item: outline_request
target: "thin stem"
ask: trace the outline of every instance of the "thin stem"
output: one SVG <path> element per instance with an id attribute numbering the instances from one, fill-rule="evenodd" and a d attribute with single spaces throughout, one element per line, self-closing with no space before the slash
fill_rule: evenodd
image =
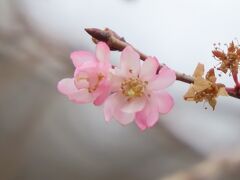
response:
<path id="1" fill-rule="evenodd" d="M 232 76 L 235 83 L 237 89 L 239 89 L 240 85 L 238 78 L 238 74 L 236 73 L 232 73 Z"/>
<path id="2" fill-rule="evenodd" d="M 225 87 L 227 88 L 225 88 L 228 93 L 230 93 L 234 94 L 235 92 L 235 88 Z"/>
<path id="3" fill-rule="evenodd" d="M 140 55 L 140 59 L 144 61 L 148 56 L 140 51 L 134 47 L 129 43 L 122 37 L 121 37 L 116 33 L 110 29 L 108 28 L 107 28 L 104 30 L 99 29 L 95 28 L 86 28 L 85 30 L 88 34 L 92 36 L 92 39 L 94 43 L 99 43 L 97 42 L 101 41 L 105 42 L 109 46 L 112 51 L 122 51 L 125 47 L 130 46 Z M 175 71 L 176 75 L 176 79 L 179 81 L 190 84 L 194 82 L 194 78 L 191 76 L 184 73 L 182 73 Z M 236 93 L 236 91 L 232 91 L 232 89 L 226 88 L 226 90 L 230 96 L 240 99 L 240 97 L 239 93 Z M 160 69 L 164 66 L 161 63 L 159 69 Z"/>

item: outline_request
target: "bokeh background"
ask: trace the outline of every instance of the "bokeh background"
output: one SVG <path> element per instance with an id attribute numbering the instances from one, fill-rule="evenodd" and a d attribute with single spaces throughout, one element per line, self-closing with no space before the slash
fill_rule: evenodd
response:
<path id="1" fill-rule="evenodd" d="M 175 100 L 175 108 L 167 115 L 162 116 L 157 126 L 142 133 L 134 124 L 123 127 L 116 122 L 104 123 L 102 110 L 91 105 L 76 105 L 70 102 L 56 90 L 57 83 L 61 78 L 72 76 L 73 68 L 69 56 L 70 52 L 81 49 L 94 51 L 95 47 L 90 38 L 84 31 L 84 27 L 110 28 L 117 32 L 139 49 L 150 55 L 157 56 L 160 62 L 166 63 L 169 67 L 191 75 L 198 62 L 203 62 L 209 68 L 218 63 L 212 58 L 211 52 L 214 43 L 227 43 L 239 37 L 240 28 L 239 17 L 240 2 L 235 0 L 203 0 L 199 1 L 183 0 L 111 0 L 44 0 L 40 1 L 26 0 L 0 0 L 0 180 L 73 180 L 77 179 L 90 180 L 154 180 L 173 175 L 179 171 L 183 172 L 203 161 L 210 164 L 209 168 L 201 169 L 198 174 L 205 173 L 202 179 L 214 179 L 210 177 L 218 174 L 215 179 L 232 176 L 227 180 L 240 179 L 238 174 L 231 175 L 239 169 L 238 158 L 226 158 L 238 152 L 240 141 L 240 101 L 232 98 L 219 98 L 217 108 L 214 112 L 209 107 L 206 111 L 203 104 L 185 103 L 182 97 L 188 88 L 187 84 L 177 82 L 169 89 Z M 229 174 L 216 168 L 225 157 L 224 162 L 231 162 L 235 159 L 235 163 Z M 220 80 L 228 85 L 233 84 L 231 79 L 226 75 L 222 75 Z M 119 53 L 114 52 L 112 57 L 117 64 Z M 211 157 L 217 158 L 219 161 L 212 163 Z M 209 169 L 214 170 L 211 174 Z"/>

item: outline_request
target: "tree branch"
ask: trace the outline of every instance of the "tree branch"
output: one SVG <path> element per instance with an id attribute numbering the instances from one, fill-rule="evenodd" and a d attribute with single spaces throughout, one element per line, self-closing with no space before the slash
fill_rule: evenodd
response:
<path id="1" fill-rule="evenodd" d="M 107 28 L 103 30 L 95 28 L 86 28 L 85 30 L 88 34 L 92 36 L 92 39 L 94 43 L 99 43 L 97 42 L 101 41 L 105 42 L 109 46 L 112 51 L 122 51 L 126 46 L 130 46 L 140 55 L 140 59 L 144 61 L 148 56 L 140 51 L 134 47 L 129 43 L 122 37 L 121 37 L 116 33 L 110 29 L 108 28 Z M 190 84 L 194 82 L 194 78 L 191 76 L 184 73 L 182 73 L 175 71 L 176 75 L 176 79 L 179 81 Z M 230 91 L 227 90 L 229 89 L 226 89 L 229 95 L 235 98 L 236 98 L 240 99 L 240 95 L 237 93 Z M 160 69 L 164 66 L 161 63 L 159 69 Z"/>

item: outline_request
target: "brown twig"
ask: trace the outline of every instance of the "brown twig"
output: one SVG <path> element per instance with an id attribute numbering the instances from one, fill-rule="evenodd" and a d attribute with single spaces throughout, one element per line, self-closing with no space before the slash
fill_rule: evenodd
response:
<path id="1" fill-rule="evenodd" d="M 140 51 L 134 47 L 129 43 L 122 37 L 121 37 L 116 33 L 110 29 L 108 28 L 107 28 L 103 30 L 95 28 L 86 28 L 85 30 L 88 34 L 92 36 L 92 39 L 94 43 L 96 43 L 100 41 L 102 41 L 108 44 L 108 45 L 112 51 L 122 51 L 126 46 L 130 46 L 140 55 L 140 59 L 144 61 L 148 56 Z M 190 84 L 194 82 L 194 78 L 191 76 L 184 73 L 182 73 L 175 71 L 177 80 L 183 82 Z M 237 93 L 230 91 L 227 90 L 229 89 L 226 89 L 229 95 L 235 98 L 236 98 L 240 99 L 240 95 Z M 159 68 L 160 68 L 164 65 L 162 64 L 161 63 Z"/>

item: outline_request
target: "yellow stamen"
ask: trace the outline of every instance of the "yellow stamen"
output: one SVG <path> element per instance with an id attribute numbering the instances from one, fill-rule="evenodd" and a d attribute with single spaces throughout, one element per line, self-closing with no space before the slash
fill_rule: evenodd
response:
<path id="1" fill-rule="evenodd" d="M 122 93 L 122 94 L 130 99 L 136 97 L 142 97 L 144 94 L 146 88 L 147 82 L 144 82 L 138 78 L 130 78 L 125 80 L 124 80 L 121 85 Z"/>

